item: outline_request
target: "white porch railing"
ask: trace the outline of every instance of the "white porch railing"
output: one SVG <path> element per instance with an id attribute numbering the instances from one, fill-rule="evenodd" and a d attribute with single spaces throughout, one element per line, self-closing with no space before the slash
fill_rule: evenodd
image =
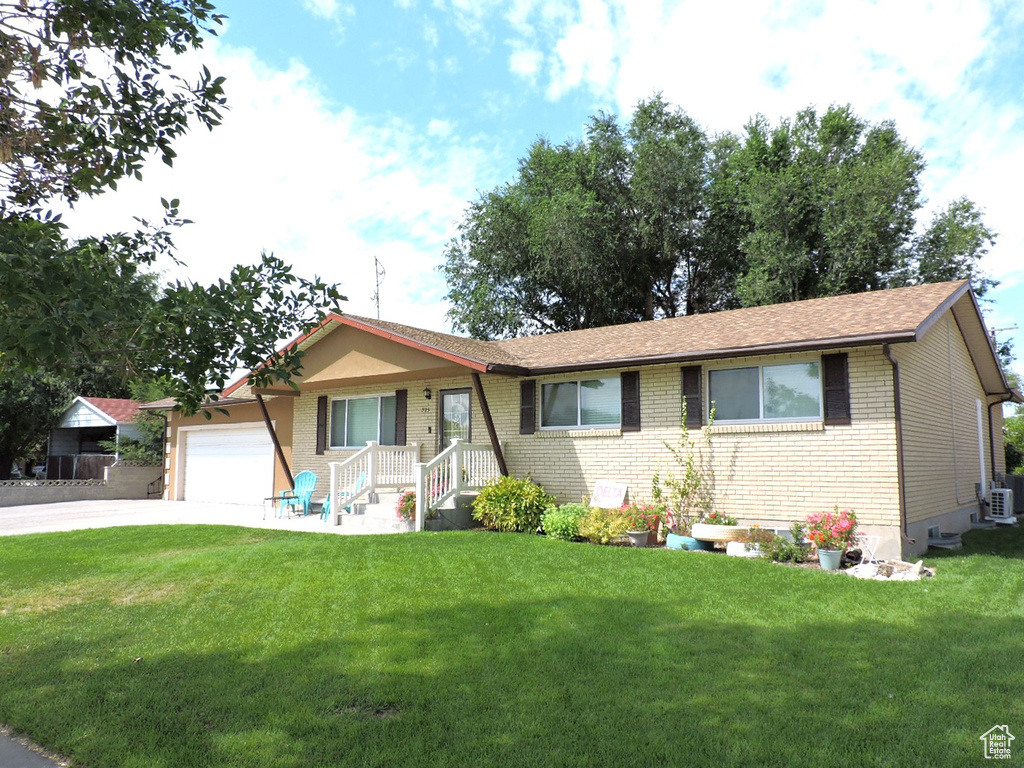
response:
<path id="1" fill-rule="evenodd" d="M 465 491 L 478 490 L 501 473 L 492 447 L 488 444 L 470 444 L 456 438 L 450 446 L 429 462 L 417 464 L 414 472 L 416 480 L 416 531 L 422 530 L 425 519 L 428 513 L 439 508 L 448 499 L 459 496 Z"/>
<path id="2" fill-rule="evenodd" d="M 418 465 L 420 443 L 413 443 L 407 446 L 382 446 L 371 440 L 366 447 L 342 462 L 330 462 L 330 507 L 333 520 L 338 525 L 340 514 L 354 502 L 373 493 L 379 488 L 397 488 L 415 485 L 414 469 Z"/>

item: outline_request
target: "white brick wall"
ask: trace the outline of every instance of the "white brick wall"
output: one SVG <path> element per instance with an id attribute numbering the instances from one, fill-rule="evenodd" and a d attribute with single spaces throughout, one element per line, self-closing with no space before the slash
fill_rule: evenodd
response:
<path id="1" fill-rule="evenodd" d="M 745 521 L 787 524 L 811 512 L 838 505 L 855 509 L 865 524 L 892 525 L 899 523 L 890 367 L 878 349 L 850 351 L 852 425 L 826 428 L 820 423 L 714 427 L 713 439 L 718 508 Z M 664 441 L 676 442 L 680 435 L 680 369 L 678 365 L 641 367 L 641 431 L 623 433 L 618 430 L 541 430 L 531 435 L 519 435 L 520 379 L 484 375 L 483 386 L 511 474 L 530 475 L 562 501 L 576 501 L 589 494 L 596 480 L 611 479 L 628 483 L 632 499 L 649 500 L 653 471 L 668 472 L 673 465 Z M 327 478 L 329 461 L 347 458 L 353 451 L 329 450 L 322 456 L 315 455 L 316 396 L 336 397 L 394 393 L 394 387 L 368 386 L 304 394 L 295 403 L 294 471 L 310 469 Z M 437 414 L 441 389 L 472 387 L 471 377 L 403 382 L 400 387 L 408 389 L 408 442 L 421 442 L 421 460 L 429 460 L 437 451 Z M 818 355 L 776 355 L 732 361 L 730 366 L 818 359 Z M 473 393 L 473 442 L 488 442 L 481 406 Z M 421 392 L 428 385 L 434 396 L 426 401 Z"/>

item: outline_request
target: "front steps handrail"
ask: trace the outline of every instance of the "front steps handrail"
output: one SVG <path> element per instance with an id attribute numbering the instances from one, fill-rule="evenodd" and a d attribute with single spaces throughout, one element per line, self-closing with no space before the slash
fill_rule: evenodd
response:
<path id="1" fill-rule="evenodd" d="M 472 444 L 455 437 L 451 445 L 428 462 L 415 465 L 416 488 L 416 530 L 421 531 L 427 515 L 452 498 L 460 496 L 463 492 L 479 490 L 501 473 L 492 447 L 488 444 Z"/>
<path id="2" fill-rule="evenodd" d="M 375 441 L 368 441 L 366 446 L 342 462 L 329 462 L 331 475 L 330 482 L 330 501 L 332 515 L 337 526 L 345 508 L 364 497 L 368 498 L 380 488 L 408 487 L 415 483 L 414 469 L 418 462 L 420 445 L 417 441 L 405 446 L 382 446 Z"/>

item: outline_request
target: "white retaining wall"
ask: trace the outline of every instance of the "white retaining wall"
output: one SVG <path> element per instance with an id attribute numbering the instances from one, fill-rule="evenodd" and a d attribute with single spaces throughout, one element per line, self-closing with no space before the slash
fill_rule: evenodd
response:
<path id="1" fill-rule="evenodd" d="M 0 507 L 90 500 L 147 499 L 149 484 L 161 477 L 161 467 L 136 467 L 115 465 L 105 469 L 105 480 L 72 480 L 38 481 L 34 480 L 0 481 Z"/>

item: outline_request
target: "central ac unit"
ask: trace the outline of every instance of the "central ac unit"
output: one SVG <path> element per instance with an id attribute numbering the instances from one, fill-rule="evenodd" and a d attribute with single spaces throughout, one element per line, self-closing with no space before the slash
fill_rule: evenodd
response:
<path id="1" fill-rule="evenodd" d="M 989 517 L 998 523 L 1010 525 L 1016 525 L 1017 521 L 1013 509 L 1013 491 L 1010 489 L 1004 489 L 998 488 L 990 490 L 989 513 Z"/>

